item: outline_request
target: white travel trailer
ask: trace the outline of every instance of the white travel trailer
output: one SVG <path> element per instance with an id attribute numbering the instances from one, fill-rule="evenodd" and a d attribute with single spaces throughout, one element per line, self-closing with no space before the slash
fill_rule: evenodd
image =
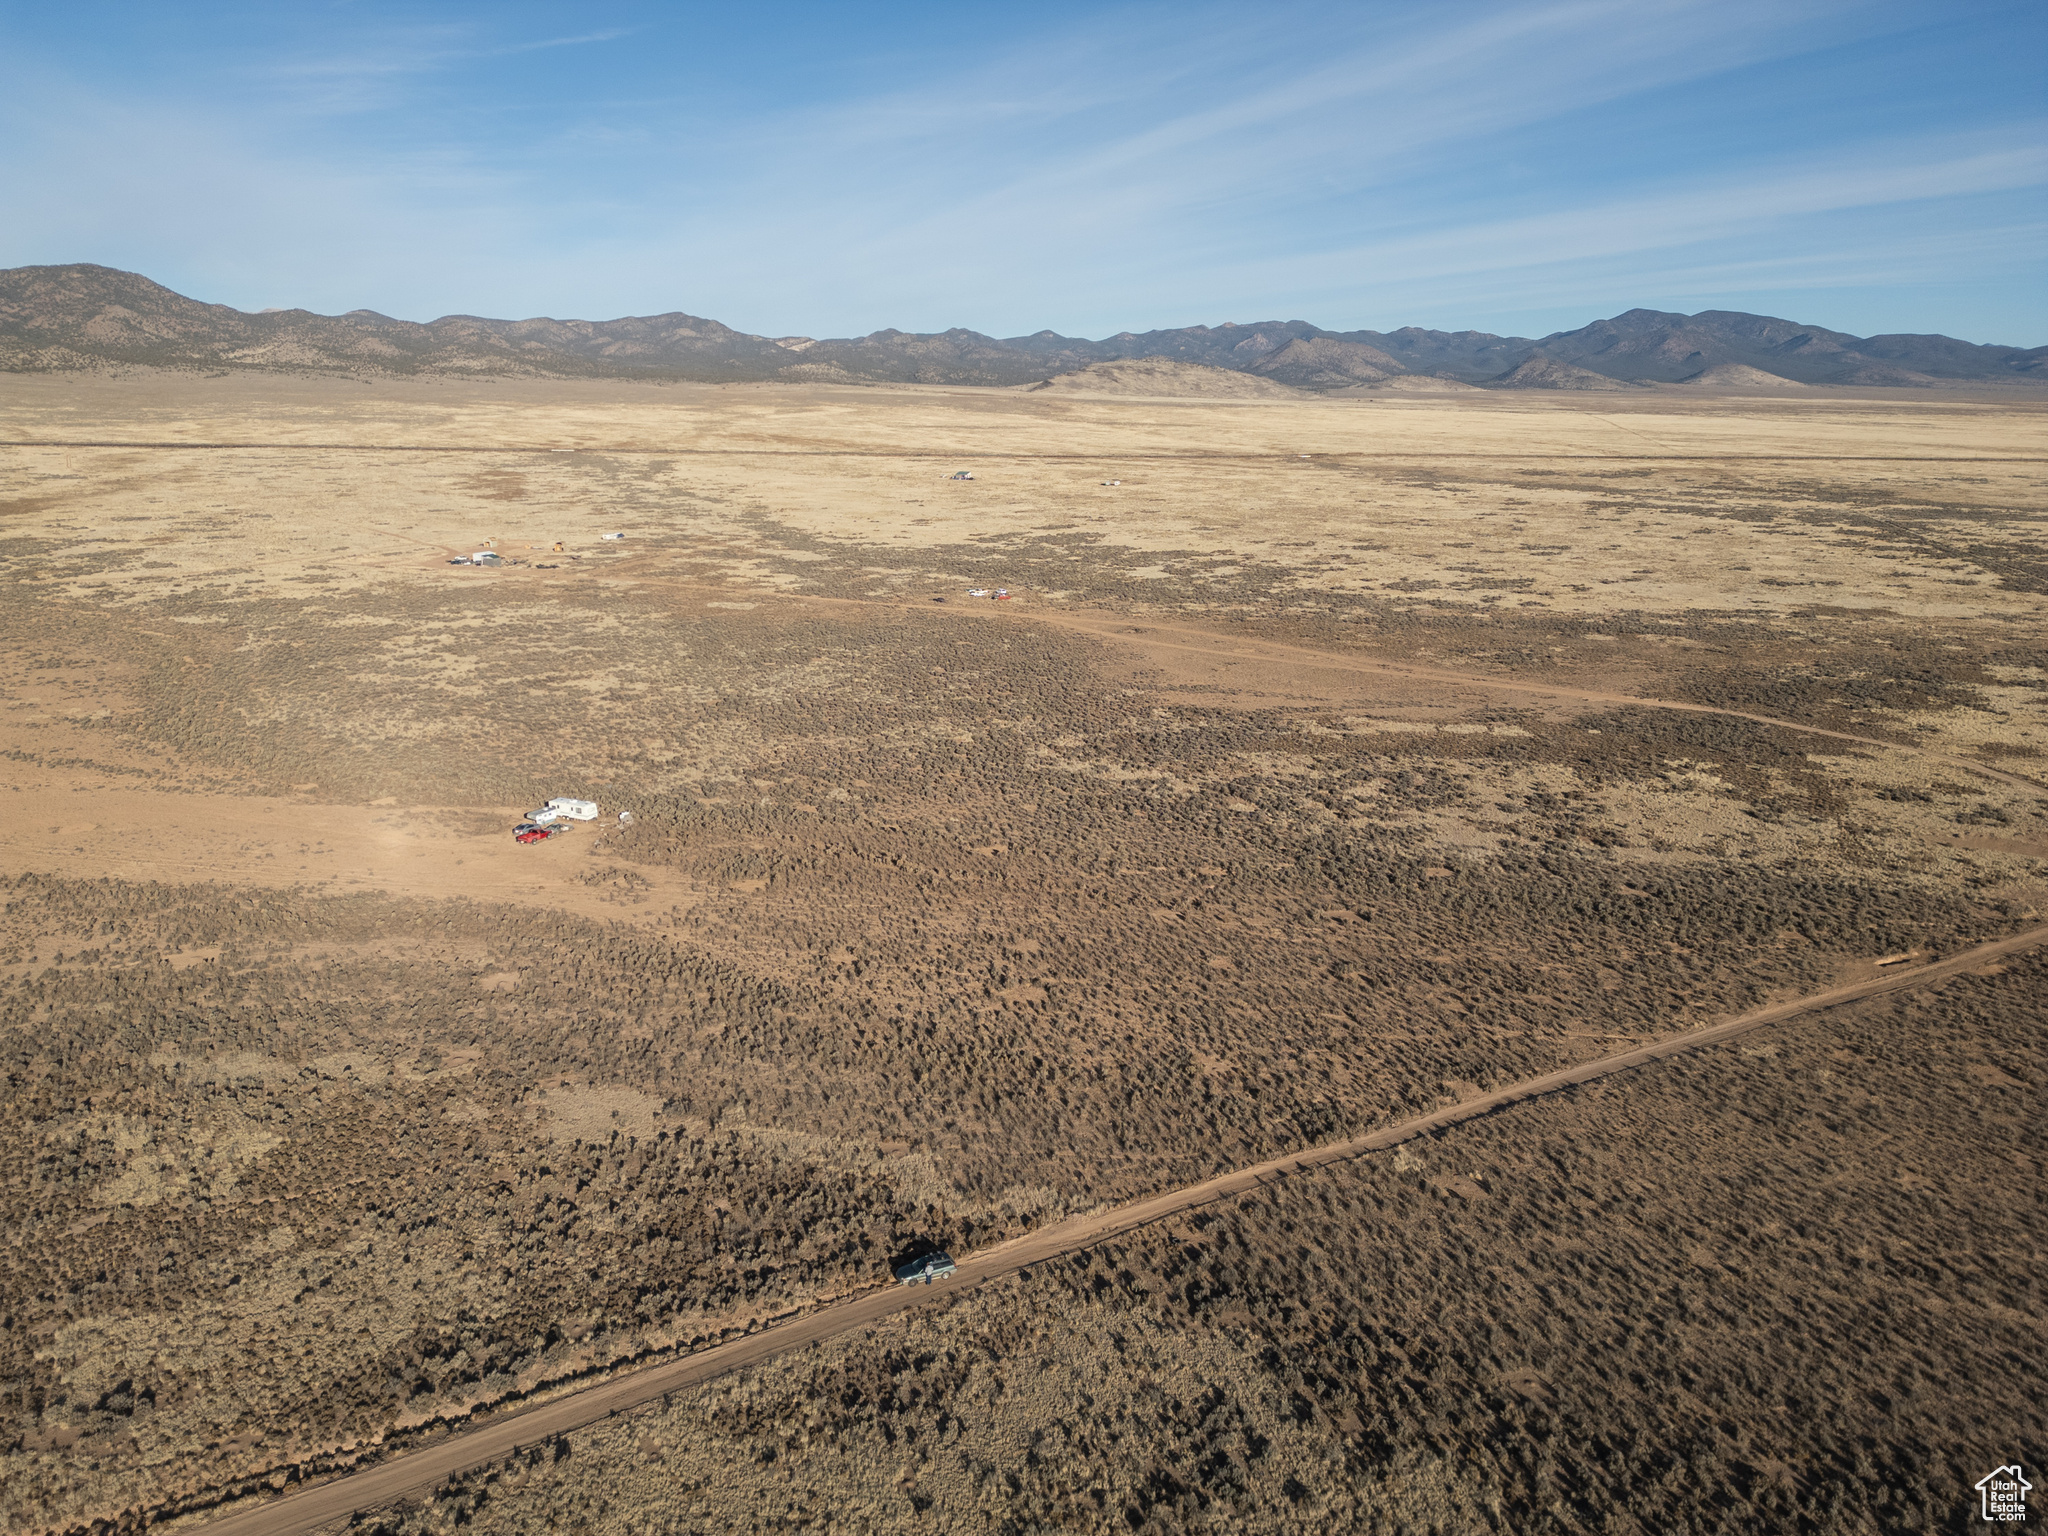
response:
<path id="1" fill-rule="evenodd" d="M 549 801 L 546 808 L 565 818 L 580 821 L 594 821 L 599 816 L 599 806 L 594 802 L 564 797 L 556 797 Z"/>

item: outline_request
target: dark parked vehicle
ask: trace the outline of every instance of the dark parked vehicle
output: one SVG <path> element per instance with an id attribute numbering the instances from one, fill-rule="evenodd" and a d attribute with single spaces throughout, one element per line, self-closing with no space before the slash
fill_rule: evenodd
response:
<path id="1" fill-rule="evenodd" d="M 944 1252 L 935 1252 L 896 1268 L 893 1273 L 896 1280 L 905 1285 L 922 1283 L 928 1285 L 935 1279 L 949 1278 L 956 1272 L 957 1266 L 952 1258 Z"/>

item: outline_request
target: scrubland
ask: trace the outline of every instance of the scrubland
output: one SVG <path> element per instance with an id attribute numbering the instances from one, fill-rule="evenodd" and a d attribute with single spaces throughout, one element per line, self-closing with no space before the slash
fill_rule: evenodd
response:
<path id="1" fill-rule="evenodd" d="M 2038 1357 L 2044 1334 L 2039 1201 L 2013 1196 L 2048 1173 L 2027 1092 L 2048 1065 L 2039 1032 L 2048 975 L 2039 956 L 1929 995 L 1872 1003 L 1445 1132 L 1382 1158 L 1328 1168 L 919 1314 L 904 1324 L 779 1361 L 477 1471 L 419 1506 L 384 1516 L 382 1531 L 583 1529 L 888 1531 L 935 1523 L 972 1530 L 1742 1531 L 1963 1529 L 1980 1462 L 2048 1434 L 2048 1416 L 2022 1362 Z"/>
<path id="2" fill-rule="evenodd" d="M 0 964 L 4 1518 L 11 1529 L 78 1527 L 356 1458 L 463 1417 L 872 1285 L 915 1243 L 967 1250 L 1688 1027 L 2039 922 L 2048 839 L 2039 412 L 2022 404 L 1861 400 L 1173 402 L 934 390 L 385 386 L 141 378 L 9 381 L 0 631 L 7 667 Z M 402 1528 L 900 1528 L 922 1517 L 982 1528 L 1919 1529 L 1957 1519 L 1968 1481 L 2040 1440 L 2020 1359 L 2040 1331 L 2038 1174 L 2039 964 L 2032 961 L 1510 1113 L 1139 1236 L 562 1442 L 389 1520 Z M 511 816 L 550 793 L 597 798 L 607 821 L 531 849 L 510 844 Z M 488 538 L 521 565 L 489 572 L 444 563 Z"/>

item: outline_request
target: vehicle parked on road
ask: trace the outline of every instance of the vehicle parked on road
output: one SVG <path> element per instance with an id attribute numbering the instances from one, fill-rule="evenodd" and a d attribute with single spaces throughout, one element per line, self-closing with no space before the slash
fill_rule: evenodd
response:
<path id="1" fill-rule="evenodd" d="M 950 1278 L 958 1270 L 955 1261 L 945 1252 L 934 1252 L 893 1270 L 895 1279 L 901 1284 L 910 1285 L 921 1283 L 928 1285 L 936 1279 Z"/>

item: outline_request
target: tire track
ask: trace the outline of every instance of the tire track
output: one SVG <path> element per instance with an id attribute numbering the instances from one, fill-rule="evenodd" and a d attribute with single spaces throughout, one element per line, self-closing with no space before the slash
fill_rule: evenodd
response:
<path id="1" fill-rule="evenodd" d="M 2045 787 L 2037 781 L 1911 743 L 1890 742 L 1730 708 L 1548 683 L 1525 682 L 1334 653 L 1277 642 L 1260 642 L 1258 650 L 1235 650 L 1200 643 L 1155 640 L 1133 633 L 1142 623 L 1148 631 L 1200 636 L 1207 631 L 1147 621 L 1032 611 L 1031 619 L 1103 638 L 1157 648 L 1244 661 L 1283 662 L 1294 667 L 1391 675 L 1422 681 L 1485 688 L 1543 698 L 1640 707 L 1731 718 L 1888 751 L 1916 753 L 2016 788 L 2033 790 Z"/>
<path id="2" fill-rule="evenodd" d="M 748 593 L 755 600 L 872 611 L 879 609 L 944 617 L 1041 624 L 1143 649 L 1160 649 L 1229 660 L 1287 664 L 1295 668 L 1390 676 L 1555 700 L 1638 707 L 1731 718 L 1886 751 L 1919 754 L 1971 774 L 2031 792 L 2048 788 L 2047 783 L 1909 742 L 1888 741 L 1819 727 L 1793 720 L 1698 703 L 1420 666 L 1274 641 L 1259 641 L 1253 650 L 1228 648 L 1213 631 L 1146 617 L 1018 607 L 990 611 L 950 603 L 942 608 L 914 602 L 830 597 L 762 590 Z M 730 589 L 644 572 L 627 563 L 604 574 L 637 585 L 711 591 L 730 596 Z M 1180 635 L 1182 640 L 1157 640 L 1159 634 Z"/>
<path id="3" fill-rule="evenodd" d="M 762 599 L 867 609 L 882 608 L 955 617 L 1038 623 L 1140 648 L 1160 649 L 1231 660 L 1286 664 L 1295 668 L 1382 675 L 1558 700 L 1639 707 L 1732 718 L 1886 751 L 1915 753 L 2014 788 L 2038 792 L 2048 784 L 1912 743 L 1892 742 L 1724 707 L 1550 683 L 1525 682 L 1488 675 L 1429 668 L 1278 642 L 1260 641 L 1254 650 L 1229 649 L 1209 630 L 1141 617 L 1013 608 L 996 614 L 949 604 L 941 610 L 920 604 L 763 592 Z M 644 584 L 685 584 L 623 571 L 625 578 Z M 1161 633 L 1192 637 L 1178 641 L 1153 638 Z"/>
<path id="4" fill-rule="evenodd" d="M 1141 1228 L 1282 1180 L 1370 1154 L 1526 1102 L 1672 1057 L 1720 1045 L 1760 1028 L 1825 1009 L 1934 984 L 2048 941 L 2047 925 L 1959 952 L 1945 959 L 1798 998 L 1515 1084 L 1349 1140 L 1283 1156 L 1115 1209 L 1073 1218 L 963 1259 L 954 1280 L 939 1287 L 891 1286 L 768 1327 L 760 1332 L 665 1363 L 632 1369 L 548 1402 L 505 1415 L 392 1459 L 225 1515 L 199 1528 L 208 1536 L 307 1536 L 353 1515 L 428 1493 L 451 1477 L 739 1369 L 882 1322 L 911 1308 L 931 1304 Z"/>

